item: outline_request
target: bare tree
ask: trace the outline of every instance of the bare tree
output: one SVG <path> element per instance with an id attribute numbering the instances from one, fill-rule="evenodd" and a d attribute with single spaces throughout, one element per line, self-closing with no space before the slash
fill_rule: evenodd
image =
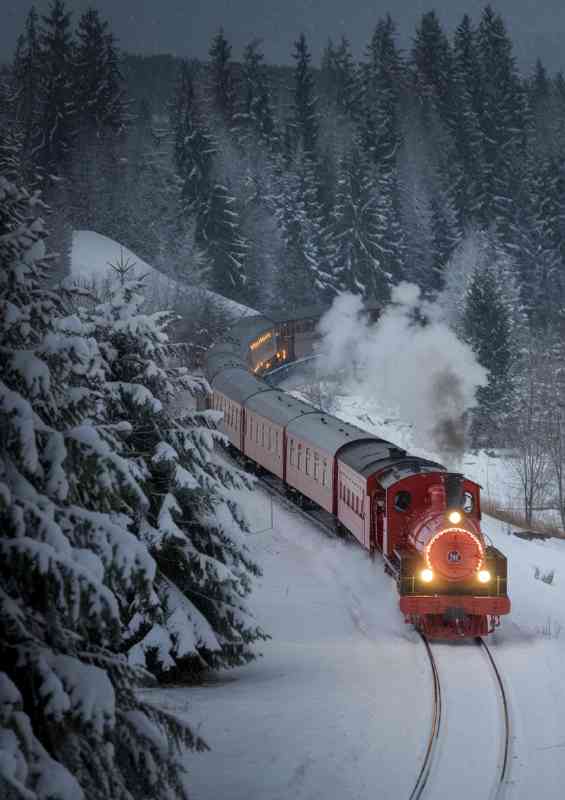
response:
<path id="1" fill-rule="evenodd" d="M 509 426 L 508 439 L 510 446 L 514 452 L 513 465 L 520 483 L 525 518 L 528 525 L 532 524 L 534 510 L 545 503 L 550 475 L 550 457 L 546 440 L 547 422 L 548 372 L 550 367 L 547 356 L 541 342 L 532 340 L 522 356 L 522 365 L 518 395 L 515 401 L 515 413 Z"/>

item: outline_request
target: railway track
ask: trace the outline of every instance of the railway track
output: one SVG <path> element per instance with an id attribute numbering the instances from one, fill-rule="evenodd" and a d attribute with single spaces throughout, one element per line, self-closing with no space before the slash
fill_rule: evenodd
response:
<path id="1" fill-rule="evenodd" d="M 410 800 L 418 800 L 422 797 L 427 786 L 432 767 L 435 752 L 438 744 L 441 725 L 442 713 L 442 699 L 441 686 L 437 667 L 429 641 L 422 635 L 422 640 L 426 648 L 432 673 L 433 683 L 433 692 L 432 723 L 424 758 L 423 763 L 413 790 L 410 796 Z"/>
<path id="2" fill-rule="evenodd" d="M 422 636 L 430 664 L 432 676 L 432 703 L 431 724 L 423 761 L 411 794 L 408 800 L 419 800 L 424 797 L 439 798 L 455 796 L 451 790 L 447 795 L 444 789 L 437 790 L 442 781 L 431 779 L 432 771 L 436 772 L 436 763 L 439 759 L 439 749 L 446 750 L 445 734 L 441 733 L 448 708 L 437 662 L 430 642 Z M 463 773 L 458 773 L 459 790 L 457 796 L 461 798 L 467 797 L 465 790 L 467 783 L 471 788 L 472 793 L 468 796 L 478 800 L 483 797 L 487 800 L 502 800 L 509 777 L 510 755 L 510 718 L 509 705 L 502 677 L 491 651 L 484 639 L 480 638 L 475 641 L 483 653 L 489 666 L 490 678 L 494 677 L 498 696 L 497 700 L 502 712 L 502 733 L 499 737 L 499 754 L 496 760 L 496 779 L 494 783 L 485 775 L 486 784 L 484 789 L 471 780 L 477 776 L 476 771 L 469 775 L 469 782 L 462 778 Z M 464 646 L 459 652 L 464 654 L 468 669 L 469 681 L 473 678 L 472 659 L 467 658 L 468 649 Z M 478 688 L 480 695 L 485 687 L 479 684 Z M 452 654 L 457 652 L 456 646 L 451 646 Z M 475 713 L 480 712 L 480 706 L 476 706 Z M 455 763 L 455 771 L 462 768 Z M 452 771 L 454 764 L 450 762 L 449 766 Z M 443 783 L 448 786 L 449 782 L 444 779 Z M 479 758 L 478 763 L 484 763 Z"/>
<path id="3" fill-rule="evenodd" d="M 502 677 L 489 647 L 483 639 L 479 638 L 477 643 L 485 654 L 491 666 L 496 680 L 501 702 L 504 722 L 504 734 L 501 760 L 495 798 L 501 798 L 509 776 L 510 757 L 510 738 L 511 734 L 509 705 Z"/>

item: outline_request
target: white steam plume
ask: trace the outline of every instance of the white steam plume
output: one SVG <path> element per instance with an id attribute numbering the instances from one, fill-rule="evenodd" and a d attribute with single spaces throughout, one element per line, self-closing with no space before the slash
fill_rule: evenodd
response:
<path id="1" fill-rule="evenodd" d="M 479 365 L 470 347 L 459 340 L 445 321 L 439 306 L 420 300 L 420 289 L 413 284 L 401 283 L 392 291 L 392 304 L 386 308 L 377 323 L 371 324 L 363 312 L 362 301 L 359 296 L 343 294 L 336 298 L 330 310 L 320 321 L 322 368 L 326 373 L 341 372 L 347 377 L 348 389 L 384 411 L 395 411 L 403 421 L 413 425 L 416 445 L 434 448 L 451 467 L 459 461 L 464 451 L 467 412 L 476 405 L 476 390 L 487 383 L 487 371 Z"/>

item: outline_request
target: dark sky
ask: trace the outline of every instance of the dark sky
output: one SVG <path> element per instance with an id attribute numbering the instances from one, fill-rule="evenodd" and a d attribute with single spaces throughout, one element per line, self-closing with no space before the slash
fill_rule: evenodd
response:
<path id="1" fill-rule="evenodd" d="M 337 40 L 344 32 L 350 40 L 356 57 L 361 55 L 377 19 L 389 10 L 397 23 L 402 46 L 408 47 L 417 22 L 423 12 L 435 8 L 447 30 L 451 31 L 466 11 L 477 21 L 485 4 L 483 0 L 342 0 L 95 0 L 69 0 L 67 4 L 77 17 L 88 5 L 95 5 L 111 23 L 123 49 L 134 52 L 169 52 L 188 57 L 206 57 L 210 39 L 219 26 L 223 25 L 233 47 L 233 58 L 239 59 L 245 42 L 260 36 L 268 60 L 273 63 L 289 63 L 293 41 L 302 30 L 307 35 L 316 63 L 329 36 Z M 562 43 L 565 36 L 565 3 L 561 0 L 496 0 L 492 4 L 503 14 L 516 46 L 516 55 L 521 68 L 528 68 L 539 54 L 550 70 L 565 69 L 565 57 Z M 31 2 L 24 0 L 0 0 L 0 56 L 3 60 L 11 58 L 16 37 L 21 30 Z M 48 7 L 50 0 L 36 0 L 35 5 L 42 12 Z"/>

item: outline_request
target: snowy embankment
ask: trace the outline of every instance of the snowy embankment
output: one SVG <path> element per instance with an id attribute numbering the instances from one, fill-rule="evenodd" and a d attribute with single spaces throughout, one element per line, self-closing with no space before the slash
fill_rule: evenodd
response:
<path id="1" fill-rule="evenodd" d="M 213 301 L 217 306 L 235 319 L 245 316 L 259 314 L 256 311 L 208 290 L 189 286 L 165 275 L 146 263 L 125 247 L 105 236 L 93 231 L 74 231 L 71 261 L 71 278 L 74 283 L 86 287 L 95 286 L 101 288 L 118 279 L 116 271 L 111 265 L 124 264 L 132 266 L 127 277 L 143 277 L 147 292 L 153 306 L 163 309 L 170 309 L 178 301 L 180 296 L 187 301 Z"/>
<path id="2" fill-rule="evenodd" d="M 211 752 L 190 760 L 190 782 L 195 800 L 276 800 L 286 798 L 329 798 L 408 797 L 416 776 L 417 759 L 423 755 L 429 712 L 429 669 L 424 648 L 398 615 L 394 588 L 378 561 L 373 562 L 355 547 L 328 537 L 275 498 L 271 528 L 271 498 L 259 487 L 253 493 L 241 499 L 257 531 L 248 538 L 253 556 L 263 567 L 263 576 L 252 598 L 257 617 L 273 639 L 259 648 L 264 656 L 249 666 L 224 673 L 203 687 L 162 689 L 147 693 L 157 703 L 187 716 L 211 746 Z"/>

